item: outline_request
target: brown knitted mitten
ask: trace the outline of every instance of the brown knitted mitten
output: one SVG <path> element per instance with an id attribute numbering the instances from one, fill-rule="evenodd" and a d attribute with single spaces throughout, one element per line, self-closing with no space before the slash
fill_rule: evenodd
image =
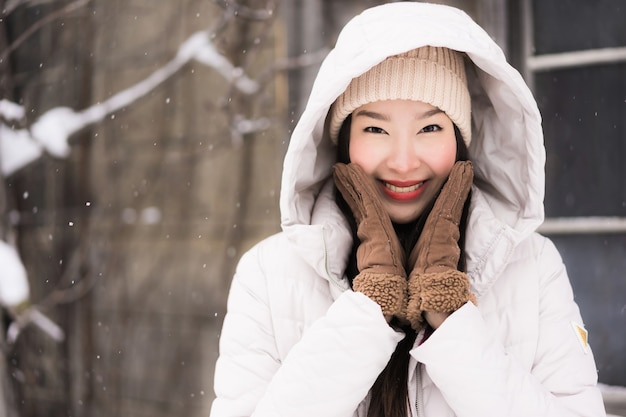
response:
<path id="1" fill-rule="evenodd" d="M 356 254 L 359 273 L 352 283 L 354 291 L 362 292 L 380 305 L 383 313 L 389 323 L 394 316 L 402 322 L 406 322 L 405 317 L 407 302 L 407 286 L 406 273 L 404 269 L 404 254 L 389 217 L 380 202 L 377 192 L 368 176 L 361 167 L 355 164 L 349 164 L 337 163 L 334 167 L 334 176 L 335 184 L 352 211 L 356 220 L 358 237 L 360 241 Z"/>
<path id="2" fill-rule="evenodd" d="M 423 326 L 422 312 L 427 311 L 443 313 L 452 313 L 468 301 L 476 302 L 475 296 L 470 292 L 470 284 L 468 276 L 457 269 L 460 253 L 458 242 L 460 237 L 459 224 L 463 209 L 473 182 L 473 169 L 470 161 L 459 161 L 454 166 L 447 181 L 444 185 L 427 219 L 419 239 L 409 256 L 409 265 L 415 265 L 409 276 L 409 301 L 407 309 L 407 318 L 415 330 L 419 331 Z"/>

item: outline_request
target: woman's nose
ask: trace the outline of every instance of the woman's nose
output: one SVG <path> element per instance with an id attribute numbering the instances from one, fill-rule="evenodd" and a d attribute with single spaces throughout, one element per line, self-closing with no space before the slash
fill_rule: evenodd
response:
<path id="1" fill-rule="evenodd" d="M 417 150 L 415 146 L 415 143 L 407 138 L 400 138 L 394 140 L 388 155 L 387 162 L 388 166 L 398 172 L 407 172 L 415 169 L 420 165 L 420 161 Z"/>

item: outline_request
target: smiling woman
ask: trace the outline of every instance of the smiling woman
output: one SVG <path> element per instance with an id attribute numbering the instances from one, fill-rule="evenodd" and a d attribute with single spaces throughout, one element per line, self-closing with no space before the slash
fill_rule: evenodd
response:
<path id="1" fill-rule="evenodd" d="M 353 417 L 550 415 L 604 416 L 594 360 L 587 342 L 582 350 L 580 335 L 586 332 L 563 263 L 552 242 L 535 232 L 543 220 L 544 153 L 541 118 L 530 91 L 490 37 L 466 15 L 455 8 L 418 2 L 394 2 L 367 10 L 347 24 L 320 69 L 306 108 L 292 135 L 284 164 L 281 194 L 282 232 L 262 241 L 242 257 L 232 283 L 216 369 L 212 417 L 285 415 Z"/>

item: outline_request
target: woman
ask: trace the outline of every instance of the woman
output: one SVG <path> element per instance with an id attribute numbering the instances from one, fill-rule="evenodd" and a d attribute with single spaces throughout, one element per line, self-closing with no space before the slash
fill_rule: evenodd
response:
<path id="1" fill-rule="evenodd" d="M 369 9 L 349 22 L 321 67 L 306 108 L 292 136 L 284 166 L 281 211 L 283 232 L 264 240 L 242 257 L 232 284 L 216 367 L 214 400 L 211 416 L 605 416 L 593 357 L 583 335 L 584 329 L 564 266 L 552 242 L 534 232 L 543 220 L 544 152 L 540 116 L 529 89 L 487 34 L 462 12 L 449 7 L 401 1 Z"/>

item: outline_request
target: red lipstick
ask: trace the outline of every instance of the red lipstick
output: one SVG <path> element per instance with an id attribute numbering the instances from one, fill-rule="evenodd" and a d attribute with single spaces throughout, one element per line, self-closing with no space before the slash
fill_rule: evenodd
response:
<path id="1" fill-rule="evenodd" d="M 409 201 L 418 198 L 422 194 L 425 185 L 425 181 L 420 182 L 410 181 L 380 181 L 384 194 L 397 201 Z"/>

